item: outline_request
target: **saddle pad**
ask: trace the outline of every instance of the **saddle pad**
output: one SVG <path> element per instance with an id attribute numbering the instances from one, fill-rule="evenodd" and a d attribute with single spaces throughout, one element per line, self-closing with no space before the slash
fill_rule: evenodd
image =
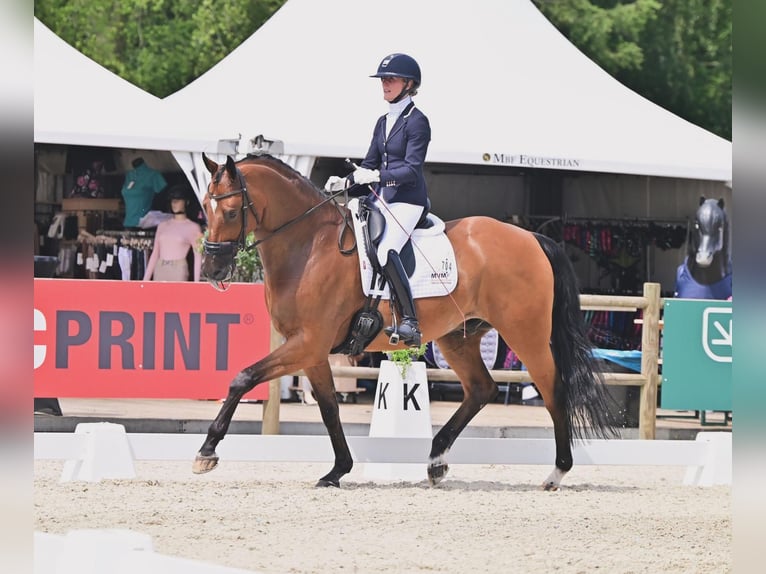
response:
<path id="1" fill-rule="evenodd" d="M 429 212 L 428 217 L 434 225 L 427 229 L 415 229 L 411 238 L 415 254 L 416 266 L 410 281 L 413 298 L 441 296 L 451 293 L 457 285 L 457 269 L 453 247 L 446 235 L 444 221 Z M 354 229 L 358 248 L 362 286 L 365 296 L 369 296 L 371 292 L 370 285 L 373 273 L 371 264 L 367 254 L 362 225 L 358 215 L 359 198 L 353 198 L 347 203 L 353 217 Z M 382 299 L 391 299 L 387 283 L 382 292 Z M 376 289 L 374 295 L 378 294 Z"/>

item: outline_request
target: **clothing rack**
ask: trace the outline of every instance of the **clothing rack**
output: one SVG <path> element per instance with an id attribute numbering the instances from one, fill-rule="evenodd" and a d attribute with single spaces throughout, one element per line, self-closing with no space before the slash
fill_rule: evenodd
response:
<path id="1" fill-rule="evenodd" d="M 77 241 L 94 245 L 104 244 L 102 245 L 130 247 L 138 249 L 150 249 L 153 245 L 155 234 L 154 230 L 120 230 L 116 231 L 106 230 L 99 230 L 96 234 L 92 234 L 81 228 Z"/>
<path id="2" fill-rule="evenodd" d="M 155 237 L 155 230 L 134 230 L 131 229 L 127 230 L 98 230 L 95 235 L 100 235 L 114 237 L 130 238 L 135 237 Z"/>
<path id="3" fill-rule="evenodd" d="M 586 223 L 616 225 L 635 224 L 639 224 L 642 226 L 651 224 L 660 225 L 687 225 L 691 220 L 687 217 L 665 218 L 659 219 L 652 217 L 597 217 L 571 216 L 565 214 L 557 216 L 551 215 L 530 215 L 527 219 L 541 220 L 545 220 L 544 224 L 559 221 L 565 225 L 569 223 Z"/>

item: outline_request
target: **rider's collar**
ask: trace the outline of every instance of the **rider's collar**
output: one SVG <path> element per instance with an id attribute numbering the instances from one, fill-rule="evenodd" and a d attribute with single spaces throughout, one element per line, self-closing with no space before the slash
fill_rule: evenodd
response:
<path id="1" fill-rule="evenodd" d="M 389 111 L 388 113 L 389 117 L 398 117 L 402 112 L 412 101 L 411 96 L 407 95 L 399 101 L 394 103 L 394 102 L 389 103 Z"/>

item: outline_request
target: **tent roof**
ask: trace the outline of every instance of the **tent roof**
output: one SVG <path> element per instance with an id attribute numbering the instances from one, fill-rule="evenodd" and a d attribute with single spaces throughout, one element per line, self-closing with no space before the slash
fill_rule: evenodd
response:
<path id="1" fill-rule="evenodd" d="M 215 151 L 219 134 L 195 133 L 197 126 L 170 108 L 165 102 L 121 78 L 87 57 L 65 42 L 35 18 L 34 25 L 34 142 L 44 143 L 184 151 Z"/>
<path id="2" fill-rule="evenodd" d="M 417 58 L 423 71 L 423 84 L 415 102 L 431 120 L 432 136 L 427 162 L 510 165 L 730 181 L 731 177 L 731 143 L 666 111 L 620 84 L 572 45 L 528 0 L 479 0 L 469 4 L 455 0 L 358 0 L 352 3 L 347 0 L 288 0 L 260 29 L 208 72 L 165 100 L 187 115 L 211 115 L 224 132 L 240 132 L 248 139 L 260 134 L 284 141 L 286 154 L 360 158 L 366 153 L 375 119 L 386 111 L 378 81 L 367 77 L 388 52 L 406 52 Z"/>

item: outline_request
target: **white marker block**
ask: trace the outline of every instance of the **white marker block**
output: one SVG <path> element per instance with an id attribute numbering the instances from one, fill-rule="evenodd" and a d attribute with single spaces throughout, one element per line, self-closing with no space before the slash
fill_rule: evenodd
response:
<path id="1" fill-rule="evenodd" d="M 369 437 L 429 438 L 433 436 L 425 362 L 415 362 L 408 366 L 403 379 L 401 369 L 395 362 L 385 360 L 381 362 L 375 395 Z M 429 452 L 423 451 L 423 464 L 395 463 L 365 463 L 364 477 L 372 480 L 417 482 L 427 479 L 427 468 Z"/>
<path id="2" fill-rule="evenodd" d="M 76 426 L 75 434 L 84 436 L 84 447 L 81 454 L 77 459 L 66 460 L 60 482 L 78 481 L 97 482 L 103 479 L 131 479 L 136 477 L 133 455 L 128 438 L 123 425 L 102 422 L 100 423 L 81 423 Z"/>

